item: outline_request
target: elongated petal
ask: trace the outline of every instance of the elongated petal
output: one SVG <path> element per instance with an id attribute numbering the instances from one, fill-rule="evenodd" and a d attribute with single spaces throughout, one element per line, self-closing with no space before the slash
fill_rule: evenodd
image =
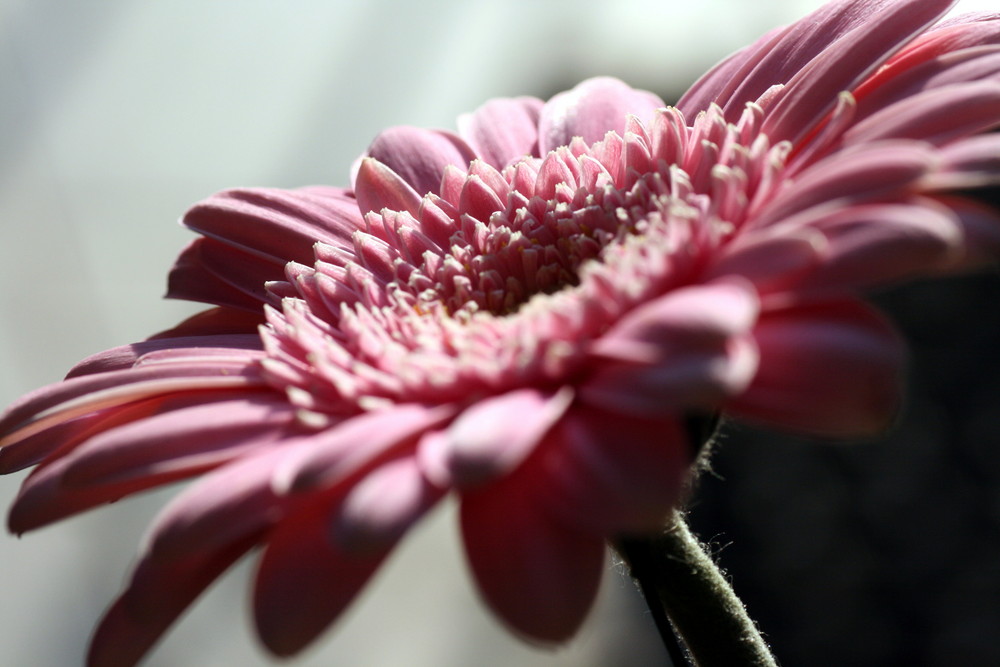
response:
<path id="1" fill-rule="evenodd" d="M 581 137 L 588 145 L 598 141 L 609 131 L 623 133 L 627 115 L 632 114 L 647 122 L 652 118 L 654 110 L 666 106 L 658 96 L 646 91 L 633 89 L 618 80 L 609 78 L 594 78 L 583 82 L 570 91 L 555 95 L 543 108 L 539 122 L 539 154 L 544 155 L 557 147 L 569 145 L 573 137 Z"/>
<path id="2" fill-rule="evenodd" d="M 356 484 L 352 486 L 334 512 L 333 529 L 337 544 L 347 553 L 354 555 L 374 554 L 390 547 L 431 507 L 444 495 L 444 488 L 432 485 L 413 456 L 404 456 L 380 466 L 368 473 Z"/>
<path id="3" fill-rule="evenodd" d="M 468 488 L 489 481 L 510 471 L 526 458 L 567 409 L 572 399 L 572 391 L 566 390 L 552 394 L 532 389 L 522 389 L 479 402 L 464 411 L 441 436 L 427 439 L 421 443 L 421 463 L 435 483 L 445 487 Z"/>
<path id="4" fill-rule="evenodd" d="M 482 595 L 496 614 L 515 631 L 535 640 L 560 643 L 573 635 L 590 610 L 597 592 L 604 560 L 604 544 L 601 538 L 571 529 L 546 515 L 533 502 L 532 483 L 545 483 L 540 478 L 530 481 L 515 475 L 500 483 L 463 496 L 461 508 L 461 524 L 466 556 Z"/>
<path id="5" fill-rule="evenodd" d="M 884 429 L 894 416 L 900 400 L 903 345 L 893 328 L 870 308 L 857 301 L 835 301 L 791 308 L 764 314 L 754 332 L 761 358 L 760 369 L 747 391 L 729 403 L 727 410 L 740 416 L 804 433 L 842 438 L 870 436 Z"/>
<path id="6" fill-rule="evenodd" d="M 742 236 L 732 244 L 726 247 L 705 274 L 705 279 L 711 281 L 729 275 L 737 275 L 750 280 L 761 294 L 788 288 L 820 265 L 821 259 L 827 248 L 827 238 L 817 231 L 804 226 L 795 230 L 767 228 L 752 231 Z"/>
<path id="7" fill-rule="evenodd" d="M 181 221 L 184 225 L 206 236 L 282 264 L 292 261 L 309 262 L 312 257 L 312 246 L 317 240 L 332 245 L 349 246 L 351 234 L 364 225 L 356 201 L 344 190 L 335 188 L 287 190 L 258 188 L 223 191 L 203 201 L 188 211 Z"/>
<path id="8" fill-rule="evenodd" d="M 268 301 L 277 302 L 266 290 L 267 283 L 283 280 L 285 262 L 268 259 L 210 238 L 199 238 L 189 245 L 174 264 L 168 277 L 167 297 L 233 307 L 256 312 Z"/>
<path id="9" fill-rule="evenodd" d="M 209 269 L 202 255 L 207 238 L 199 238 L 190 243 L 178 257 L 168 275 L 167 298 L 178 299 L 209 304 L 254 313 L 259 313 L 265 284 L 263 280 L 246 281 L 244 290 L 244 284 L 234 285 L 232 281 L 228 281 Z M 270 279 L 282 278 L 280 270 L 276 273 L 268 274 Z"/>
<path id="10" fill-rule="evenodd" d="M 798 288 L 805 291 L 810 289 L 857 290 L 888 284 L 914 276 L 943 269 L 957 260 L 962 253 L 963 235 L 959 220 L 951 211 L 930 200 L 918 200 L 914 205 L 878 204 L 844 208 L 815 220 L 810 227 L 825 234 L 828 243 L 823 263 L 798 284 Z"/>
<path id="11" fill-rule="evenodd" d="M 288 456 L 274 475 L 274 486 L 280 493 L 302 493 L 332 484 L 397 447 L 414 442 L 426 431 L 437 426 L 450 417 L 453 412 L 451 408 L 429 408 L 414 404 L 406 404 L 354 417 L 340 423 L 337 428 L 313 437 L 309 447 L 300 449 L 294 456 Z"/>
<path id="12" fill-rule="evenodd" d="M 598 366 L 580 389 L 580 394 L 586 402 L 635 415 L 659 415 L 665 410 L 710 405 L 743 389 L 752 377 L 757 364 L 756 353 L 747 335 L 755 319 L 758 306 L 756 293 L 749 284 L 737 280 L 680 289 L 636 309 L 592 347 Z"/>
<path id="13" fill-rule="evenodd" d="M 923 185 L 924 190 L 972 190 L 976 188 L 1000 185 L 1000 134 L 993 133 L 954 142 L 940 150 L 939 155 L 942 162 L 938 169 L 927 175 Z"/>
<path id="14" fill-rule="evenodd" d="M 303 441 L 287 443 L 284 447 L 267 449 L 240 459 L 207 474 L 186 488 L 165 507 L 151 527 L 146 541 L 149 557 L 166 561 L 182 561 L 203 552 L 209 552 L 269 529 L 278 523 L 291 509 L 295 503 L 274 493 L 271 483 L 275 468 L 287 454 L 286 450 L 304 446 Z"/>
<path id="15" fill-rule="evenodd" d="M 106 613 L 94 635 L 87 661 L 87 667 L 131 667 L 137 664 L 168 628 L 201 593 L 209 585 L 257 543 L 259 536 L 253 535 L 213 550 L 206 550 L 188 560 L 164 562 L 142 558 L 132 574 L 127 588 Z"/>
<path id="16" fill-rule="evenodd" d="M 332 542 L 328 508 L 320 504 L 289 517 L 269 533 L 267 546 L 259 563 L 254 590 L 254 617 L 258 635 L 268 649 L 280 657 L 295 654 L 316 638 L 350 603 L 383 561 L 388 552 L 384 550 L 376 554 L 359 557 L 346 554 Z"/>
<path id="17" fill-rule="evenodd" d="M 903 45 L 942 16 L 955 0 L 898 0 L 886 3 L 854 2 L 839 4 L 834 7 L 847 9 L 851 15 L 846 24 L 852 28 L 794 74 L 788 81 L 774 107 L 770 109 L 761 130 L 773 140 L 798 140 L 812 130 L 827 112 L 832 109 L 840 92 L 852 89 Z"/>
<path id="18" fill-rule="evenodd" d="M 227 403 L 226 396 L 193 393 L 183 395 L 172 401 L 147 401 L 94 422 L 80 436 L 92 436 L 80 446 L 81 437 L 59 443 L 62 455 L 37 469 L 25 481 L 11 509 L 8 522 L 12 530 L 21 533 L 144 490 L 198 474 L 228 463 L 242 454 L 281 442 L 292 417 L 292 411 L 286 406 L 270 417 L 270 423 L 247 422 L 255 407 L 245 411 L 236 405 L 252 403 L 245 398 Z M 197 422 L 186 422 L 190 419 L 200 419 L 204 428 L 197 428 Z M 50 438 L 33 445 L 52 444 Z M 35 440 L 43 438 L 48 432 L 41 432 Z M 274 405 L 273 397 L 264 404 Z"/>
<path id="19" fill-rule="evenodd" d="M 11 406 L 0 418 L 0 447 L 38 432 L 48 426 L 99 410 L 123 405 L 150 397 L 176 392 L 262 386 L 263 382 L 258 369 L 251 363 L 244 360 L 225 364 L 181 363 L 123 370 L 79 377 L 45 387 L 27 395 Z"/>
<path id="20" fill-rule="evenodd" d="M 603 409 L 599 406 L 583 406 L 573 410 L 558 427 L 537 464 L 547 480 L 539 489 L 540 503 L 546 511 L 575 527 L 599 535 L 652 533 L 662 528 L 666 517 L 680 499 L 693 452 L 677 417 L 664 413 L 656 419 L 639 418 Z"/>
<path id="21" fill-rule="evenodd" d="M 920 139 L 940 146 L 954 139 L 987 131 L 1000 125 L 1000 81 L 977 81 L 928 90 L 908 97 L 902 101 L 884 108 L 873 114 L 844 133 L 843 140 L 844 145 L 861 144 L 885 139 L 900 138 Z"/>
<path id="22" fill-rule="evenodd" d="M 956 216 L 962 228 L 964 240 L 962 257 L 954 262 L 950 268 L 957 269 L 977 268 L 986 265 L 995 263 L 1000 255 L 1000 215 L 995 208 L 971 200 L 958 197 L 939 197 L 940 201 L 948 206 Z"/>
<path id="23" fill-rule="evenodd" d="M 187 406 L 163 406 L 160 414 L 107 431 L 94 438 L 65 458 L 64 484 L 74 487 L 101 486 L 135 479 L 160 477 L 185 468 L 204 469 L 232 459 L 243 453 L 260 449 L 280 442 L 294 433 L 295 411 L 280 394 L 268 392 L 255 396 L 246 392 L 213 397 L 213 401 Z"/>
<path id="24" fill-rule="evenodd" d="M 155 395 L 147 399 L 136 401 L 112 410 L 100 411 L 55 423 L 28 436 L 11 441 L 0 450 L 0 471 L 7 473 L 40 463 L 49 456 L 58 451 L 60 456 L 66 456 L 77 446 L 93 436 L 123 424 L 148 417 L 162 411 L 167 411 L 198 404 L 209 403 L 220 396 L 219 392 L 208 391 L 161 395 Z M 240 396 L 249 396 L 250 392 L 240 392 Z M 223 397 L 227 395 L 223 389 Z"/>
<path id="25" fill-rule="evenodd" d="M 919 180 L 927 174 L 936 161 L 933 153 L 921 144 L 905 141 L 886 141 L 866 145 L 856 146 L 836 154 L 803 171 L 796 179 L 789 179 L 785 186 L 766 203 L 762 202 L 753 219 L 747 223 L 746 228 L 758 228 L 779 222 L 788 222 L 793 215 L 814 207 L 829 210 L 842 206 L 874 200 L 891 200 L 901 198 L 913 193 Z"/>
<path id="26" fill-rule="evenodd" d="M 259 336 L 255 334 L 233 334 L 227 335 L 178 337 L 166 339 L 151 340 L 117 347 L 88 357 L 76 364 L 67 375 L 68 378 L 102 372 L 127 369 L 135 364 L 139 358 L 150 352 L 173 349 L 196 348 L 203 350 L 212 350 L 216 352 L 238 350 L 260 351 L 262 347 Z"/>

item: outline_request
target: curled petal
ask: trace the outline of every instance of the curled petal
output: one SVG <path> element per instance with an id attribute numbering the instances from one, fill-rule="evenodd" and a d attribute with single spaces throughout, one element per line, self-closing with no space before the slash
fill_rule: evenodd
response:
<path id="1" fill-rule="evenodd" d="M 269 280 L 280 280 L 283 276 L 281 263 L 266 260 L 207 238 L 199 238 L 190 243 L 177 258 L 168 276 L 167 298 L 187 300 L 232 308 L 257 314 L 267 296 L 265 292 L 265 282 Z M 251 268 L 246 277 L 239 271 L 244 262 Z"/>
<path id="2" fill-rule="evenodd" d="M 420 206 L 421 198 L 411 185 L 385 165 L 372 157 L 362 158 L 355 180 L 355 193 L 359 210 L 364 214 L 388 209 L 394 211 L 405 211 L 416 215 Z"/>
<path id="3" fill-rule="evenodd" d="M 300 440 L 280 448 L 271 448 L 242 458 L 207 474 L 189 486 L 166 506 L 151 527 L 146 540 L 148 557 L 164 561 L 182 561 L 258 534 L 277 524 L 290 510 L 294 503 L 273 493 L 271 480 L 276 467 L 288 453 L 284 450 L 303 446 Z"/>
<path id="4" fill-rule="evenodd" d="M 569 145 L 574 137 L 580 137 L 589 145 L 602 139 L 608 131 L 623 133 L 627 114 L 632 114 L 645 121 L 651 120 L 654 110 L 666 106 L 658 96 L 646 91 L 633 89 L 620 81 L 612 78 L 594 78 L 577 85 L 574 89 L 554 96 L 543 108 L 539 122 L 539 154 L 544 155 L 558 147 Z"/>
<path id="5" fill-rule="evenodd" d="M 729 402 L 726 409 L 736 415 L 809 434 L 843 438 L 869 436 L 883 430 L 894 416 L 900 400 L 904 347 L 896 332 L 881 316 L 860 302 L 845 300 L 805 305 L 764 313 L 754 332 L 762 363 L 752 383 L 744 393 Z"/>
<path id="6" fill-rule="evenodd" d="M 540 99 L 528 97 L 510 99 L 497 99 L 486 103 L 472 113 L 458 117 L 458 125 L 461 135 L 482 159 L 498 169 L 502 169 L 513 161 L 525 156 L 538 155 L 538 122 L 543 103 Z"/>
<path id="7" fill-rule="evenodd" d="M 459 137 L 449 132 L 438 130 L 429 130 L 407 126 L 397 126 L 384 131 L 376 138 L 369 148 L 366 155 L 375 159 L 400 177 L 420 195 L 429 193 L 438 194 L 446 166 L 453 165 L 464 169 L 476 156 L 475 152 Z M 353 178 L 356 183 L 361 165 Z"/>

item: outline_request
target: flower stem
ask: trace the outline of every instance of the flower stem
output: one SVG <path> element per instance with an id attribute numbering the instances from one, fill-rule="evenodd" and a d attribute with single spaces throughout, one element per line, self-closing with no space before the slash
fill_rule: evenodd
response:
<path id="1" fill-rule="evenodd" d="M 666 530 L 660 535 L 652 537 L 628 537 L 617 540 L 616 546 L 642 591 L 672 660 L 679 666 L 687 661 L 699 667 L 728 667 L 732 666 L 777 667 L 777 663 L 744 607 L 725 578 L 702 546 L 690 532 L 680 512 L 675 512 Z M 683 657 L 675 642 L 678 635 L 687 649 L 687 659 Z"/>

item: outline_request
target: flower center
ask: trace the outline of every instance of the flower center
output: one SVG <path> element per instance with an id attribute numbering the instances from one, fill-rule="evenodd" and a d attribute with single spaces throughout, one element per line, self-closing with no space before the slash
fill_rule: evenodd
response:
<path id="1" fill-rule="evenodd" d="M 757 131 L 761 109 L 750 106 L 738 125 L 726 125 L 717 109 L 701 115 L 690 128 L 676 110 L 661 109 L 647 129 L 630 117 L 623 137 L 613 132 L 589 147 L 579 138 L 541 158 L 527 157 L 499 171 L 478 160 L 465 169 L 447 168 L 439 195 L 427 194 L 416 211 L 383 211 L 366 215 L 367 230 L 354 233 L 354 251 L 319 245 L 314 267 L 290 267 L 300 298 L 284 300 L 282 313 L 270 309 L 263 338 L 270 357 L 265 364 L 273 383 L 286 389 L 291 399 L 311 414 L 328 415 L 374 408 L 387 402 L 467 400 L 478 393 L 494 393 L 526 384 L 558 383 L 579 369 L 591 342 L 634 306 L 695 279 L 708 253 L 727 241 L 743 222 L 758 190 L 768 190 L 783 162 L 785 146 L 772 147 Z"/>

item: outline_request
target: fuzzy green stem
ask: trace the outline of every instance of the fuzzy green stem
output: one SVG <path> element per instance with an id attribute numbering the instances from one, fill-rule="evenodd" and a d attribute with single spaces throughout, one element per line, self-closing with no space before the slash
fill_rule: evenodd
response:
<path id="1" fill-rule="evenodd" d="M 645 597 L 661 635 L 675 664 L 681 664 L 677 649 L 672 647 L 674 630 L 686 646 L 689 661 L 698 667 L 777 667 L 777 663 L 756 627 L 730 585 L 702 546 L 690 532 L 681 514 L 676 512 L 664 533 L 653 537 L 631 537 L 619 539 L 616 546 Z"/>

